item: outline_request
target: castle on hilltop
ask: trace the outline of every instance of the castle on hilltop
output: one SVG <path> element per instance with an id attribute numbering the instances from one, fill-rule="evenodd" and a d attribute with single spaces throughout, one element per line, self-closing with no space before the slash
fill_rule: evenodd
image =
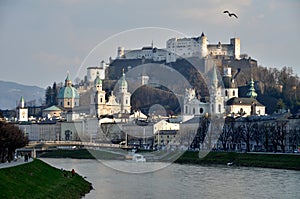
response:
<path id="1" fill-rule="evenodd" d="M 177 59 L 182 58 L 196 57 L 203 58 L 210 56 L 214 57 L 221 56 L 236 59 L 240 59 L 240 38 L 231 38 L 229 44 L 222 44 L 219 41 L 218 44 L 209 44 L 207 38 L 203 32 L 202 32 L 201 36 L 197 37 L 183 38 L 172 38 L 166 41 L 166 47 L 162 49 L 154 48 L 153 45 L 140 49 L 132 50 L 125 50 L 124 47 L 118 47 L 116 59 L 143 59 L 157 61 L 164 61 L 167 63 L 176 62 Z"/>

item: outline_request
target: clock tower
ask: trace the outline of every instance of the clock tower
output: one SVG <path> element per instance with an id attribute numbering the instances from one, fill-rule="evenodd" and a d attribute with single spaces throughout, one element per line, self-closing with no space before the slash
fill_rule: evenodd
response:
<path id="1" fill-rule="evenodd" d="M 17 106 L 18 112 L 18 121 L 21 122 L 27 122 L 28 120 L 28 109 L 29 108 L 25 107 L 25 101 L 23 97 L 21 97 L 19 104 L 18 108 Z"/>

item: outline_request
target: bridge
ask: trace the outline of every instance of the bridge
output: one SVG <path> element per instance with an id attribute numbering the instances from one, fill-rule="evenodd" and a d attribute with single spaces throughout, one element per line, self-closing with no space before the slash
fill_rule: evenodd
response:
<path id="1" fill-rule="evenodd" d="M 83 147 L 81 146 L 88 147 L 95 147 L 93 148 L 101 147 L 116 148 L 120 148 L 120 146 L 119 144 L 105 143 L 85 142 L 79 141 L 30 141 L 26 147 L 24 148 L 34 148 L 38 147 L 39 148 L 46 149 L 50 147 L 69 147 L 78 146 Z"/>

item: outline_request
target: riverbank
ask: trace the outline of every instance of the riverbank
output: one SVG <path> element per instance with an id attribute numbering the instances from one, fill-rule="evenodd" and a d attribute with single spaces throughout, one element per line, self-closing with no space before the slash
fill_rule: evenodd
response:
<path id="1" fill-rule="evenodd" d="M 54 150 L 46 152 L 43 153 L 39 155 L 39 157 L 44 158 L 65 158 L 84 159 L 124 159 L 124 155 L 114 153 L 107 151 L 99 150 L 95 150 L 89 149 L 91 150 L 84 149 L 68 150 L 64 150 L 60 149 L 58 150 Z"/>
<path id="2" fill-rule="evenodd" d="M 49 165 L 38 159 L 36 159 L 30 163 L 8 168 L 0 169 L 0 198 L 68 198 L 80 198 L 86 194 L 89 193 L 92 187 L 91 183 L 87 182 L 84 178 L 77 174 L 72 175 L 71 171 L 63 171 L 59 169 L 53 167 Z"/>
<path id="3" fill-rule="evenodd" d="M 209 165 L 223 165 L 227 166 L 228 163 L 231 163 L 231 166 L 236 166 L 257 167 L 268 168 L 285 169 L 300 170 L 300 155 L 290 154 L 280 154 L 270 153 L 266 154 L 256 153 L 247 153 L 225 152 L 211 152 L 203 158 L 199 159 L 199 152 L 186 151 L 183 155 L 176 160 L 175 163 L 184 164 Z M 87 149 L 81 149 L 77 150 L 56 150 L 42 154 L 40 157 L 47 158 L 64 158 L 87 159 L 95 159 L 95 157 L 101 159 L 124 159 L 124 156 L 118 154 L 114 154 L 107 151 L 92 151 L 92 155 Z"/>
<path id="4" fill-rule="evenodd" d="M 232 166 L 258 167 L 267 168 L 283 169 L 300 170 L 300 155 L 290 154 L 279 154 L 271 153 L 267 154 L 253 153 L 247 153 L 225 152 L 210 152 L 208 155 L 201 159 L 198 156 L 200 152 L 196 152 L 186 151 L 180 158 L 175 161 L 175 163 L 184 164 L 212 165 L 216 164 L 227 165 L 228 163 Z"/>

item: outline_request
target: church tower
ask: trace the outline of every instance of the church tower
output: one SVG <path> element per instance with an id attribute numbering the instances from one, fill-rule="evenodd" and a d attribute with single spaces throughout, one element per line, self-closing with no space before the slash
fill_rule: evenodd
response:
<path id="1" fill-rule="evenodd" d="M 218 79 L 215 65 L 213 68 L 211 81 L 210 96 L 211 110 L 211 114 L 223 114 L 225 110 L 224 109 L 224 97 L 222 96 L 221 87 L 219 87 L 218 83 Z"/>
<path id="2" fill-rule="evenodd" d="M 225 99 L 225 101 L 227 101 L 232 98 L 237 97 L 238 97 L 238 89 L 235 80 L 232 76 L 231 71 L 231 67 L 227 66 L 228 67 L 224 67 L 223 72 L 224 70 L 223 81 L 224 87 L 223 91 L 223 95 Z"/>
<path id="3" fill-rule="evenodd" d="M 125 77 L 124 69 L 123 68 L 123 73 L 121 81 L 119 83 L 119 91 L 117 95 L 117 99 L 120 104 L 121 108 L 121 113 L 130 113 L 131 106 L 130 105 L 130 99 L 131 95 L 128 91 L 128 85 L 126 80 Z"/>
<path id="4" fill-rule="evenodd" d="M 203 31 L 200 37 L 200 58 L 204 58 L 208 55 L 208 51 L 207 44 L 208 46 L 207 38 L 204 34 Z"/>
<path id="5" fill-rule="evenodd" d="M 94 86 L 91 93 L 90 98 L 90 113 L 91 115 L 95 115 L 98 117 L 104 114 L 103 112 L 103 108 L 104 108 L 106 102 L 105 99 L 105 91 L 102 90 L 102 81 L 100 78 L 99 72 L 97 72 L 97 75 L 94 81 Z"/>
<path id="6" fill-rule="evenodd" d="M 29 108 L 25 107 L 25 101 L 23 97 L 23 95 L 20 99 L 20 100 L 17 110 L 18 108 L 18 121 L 21 122 L 27 122 L 28 120 L 28 109 Z"/>

